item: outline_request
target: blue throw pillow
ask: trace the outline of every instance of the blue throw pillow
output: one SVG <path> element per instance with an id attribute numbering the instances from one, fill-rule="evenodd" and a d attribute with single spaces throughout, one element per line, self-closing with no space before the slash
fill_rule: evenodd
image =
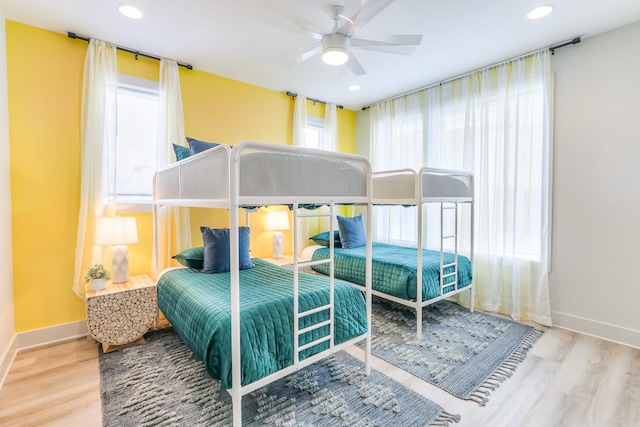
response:
<path id="1" fill-rule="evenodd" d="M 216 143 L 206 142 L 195 139 L 190 137 L 186 137 L 187 142 L 188 142 L 191 155 L 194 155 L 219 145 L 221 144 Z"/>
<path id="2" fill-rule="evenodd" d="M 229 229 L 212 229 L 201 225 L 201 229 L 204 246 L 204 256 L 202 273 L 218 273 L 230 271 L 230 236 Z M 247 227 L 239 227 L 239 269 L 248 269 L 254 267 L 249 254 L 250 238 L 250 229 Z"/>
<path id="3" fill-rule="evenodd" d="M 319 245 L 329 247 L 330 243 L 329 238 L 329 231 L 321 233 L 309 238 Z M 338 230 L 334 230 L 334 248 L 341 248 L 340 235 Z"/>
<path id="4" fill-rule="evenodd" d="M 366 232 L 364 222 L 363 213 L 355 217 L 345 217 L 337 216 L 341 243 L 342 247 L 347 249 L 360 247 L 366 245 Z"/>
<path id="5" fill-rule="evenodd" d="M 174 144 L 173 143 L 173 147 L 176 158 L 176 162 L 187 158 L 190 156 L 190 149 L 186 147 Z"/>

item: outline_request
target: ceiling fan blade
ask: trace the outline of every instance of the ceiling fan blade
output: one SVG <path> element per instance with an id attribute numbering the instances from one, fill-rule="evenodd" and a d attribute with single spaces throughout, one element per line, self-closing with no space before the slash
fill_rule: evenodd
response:
<path id="1" fill-rule="evenodd" d="M 307 60 L 321 53 L 322 49 L 322 45 L 317 45 L 307 50 L 296 56 L 296 62 L 299 63 Z"/>
<path id="2" fill-rule="evenodd" d="M 346 64 L 350 71 L 354 73 L 357 77 L 358 76 L 366 74 L 366 72 L 361 64 L 357 59 L 353 52 L 349 52 L 349 58 Z"/>
<path id="3" fill-rule="evenodd" d="M 373 51 L 391 53 L 401 55 L 410 55 L 420 43 L 422 39 L 422 35 L 394 35 L 383 38 L 385 40 L 372 40 L 350 37 L 350 46 L 356 48 Z"/>
<path id="4" fill-rule="evenodd" d="M 266 9 L 267 11 L 266 16 L 268 17 L 266 21 L 271 21 L 270 23 L 275 27 L 288 27 L 289 30 L 302 33 L 317 40 L 321 40 L 325 32 L 325 31 L 313 23 L 278 6 L 271 2 L 270 7 Z"/>
<path id="5" fill-rule="evenodd" d="M 290 50 L 285 54 L 285 58 L 283 62 L 285 66 L 290 67 L 305 61 L 320 53 L 322 49 L 321 45 L 316 43 L 300 47 Z"/>
<path id="6" fill-rule="evenodd" d="M 350 37 L 350 45 L 353 46 L 419 46 L 424 36 L 416 34 L 411 34 L 409 35 L 393 35 L 383 36 L 376 40 L 365 39 L 354 37 Z"/>
<path id="7" fill-rule="evenodd" d="M 350 17 L 345 19 L 345 22 L 338 31 L 342 34 L 353 34 L 359 30 L 376 16 L 384 9 L 391 4 L 395 0 L 361 0 L 358 8 L 354 14 Z"/>

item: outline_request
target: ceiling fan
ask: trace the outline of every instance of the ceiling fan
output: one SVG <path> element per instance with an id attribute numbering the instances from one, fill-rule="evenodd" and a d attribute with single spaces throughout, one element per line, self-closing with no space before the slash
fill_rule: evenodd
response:
<path id="1" fill-rule="evenodd" d="M 352 51 L 354 48 L 373 51 L 406 55 L 410 55 L 421 42 L 423 36 L 418 34 L 398 35 L 392 35 L 372 40 L 355 37 L 356 32 L 369 22 L 395 0 L 361 0 L 360 5 L 354 14 L 350 18 L 344 15 L 344 5 L 334 5 L 329 8 L 329 16 L 335 22 L 331 32 L 325 33 L 316 30 L 316 26 L 299 19 L 290 19 L 314 38 L 320 42 L 296 56 L 296 62 L 305 61 L 321 53 L 322 59 L 325 63 L 332 65 L 339 65 L 346 64 L 347 68 L 357 76 L 367 73 Z"/>

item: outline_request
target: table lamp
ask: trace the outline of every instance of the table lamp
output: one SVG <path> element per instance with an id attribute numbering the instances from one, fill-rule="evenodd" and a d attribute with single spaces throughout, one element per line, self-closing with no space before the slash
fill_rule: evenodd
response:
<path id="1" fill-rule="evenodd" d="M 283 233 L 279 230 L 289 230 L 289 224 L 288 213 L 285 211 L 271 211 L 266 213 L 266 220 L 265 229 L 268 231 L 273 231 L 272 242 L 273 245 L 272 254 L 273 259 L 281 259 L 283 256 Z"/>
<path id="2" fill-rule="evenodd" d="M 115 216 L 98 218 L 96 229 L 96 244 L 101 245 L 112 245 L 112 261 L 113 283 L 126 283 L 129 279 L 128 244 L 137 243 L 138 239 L 137 234 L 136 219 L 133 217 L 123 217 Z"/>

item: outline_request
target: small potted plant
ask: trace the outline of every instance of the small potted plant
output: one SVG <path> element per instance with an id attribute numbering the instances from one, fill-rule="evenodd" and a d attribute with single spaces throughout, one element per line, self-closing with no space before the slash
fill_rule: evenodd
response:
<path id="1" fill-rule="evenodd" d="M 106 288 L 106 281 L 111 278 L 111 274 L 107 268 L 102 264 L 95 264 L 88 267 L 85 277 L 85 283 L 91 281 L 92 290 L 102 290 Z"/>

